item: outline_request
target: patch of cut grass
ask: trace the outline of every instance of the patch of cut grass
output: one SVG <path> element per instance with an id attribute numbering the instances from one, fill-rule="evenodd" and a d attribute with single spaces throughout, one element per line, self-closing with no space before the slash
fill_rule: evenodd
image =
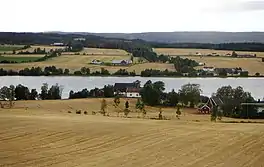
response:
<path id="1" fill-rule="evenodd" d="M 39 57 L 12 57 L 0 56 L 0 61 L 5 61 L 3 60 L 8 61 L 14 61 L 18 63 L 26 62 L 30 61 L 34 62 L 32 61 L 35 61 L 39 59 Z"/>

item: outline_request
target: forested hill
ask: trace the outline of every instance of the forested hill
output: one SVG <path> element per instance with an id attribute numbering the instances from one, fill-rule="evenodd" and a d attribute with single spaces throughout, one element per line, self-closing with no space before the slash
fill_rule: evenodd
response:
<path id="1" fill-rule="evenodd" d="M 120 33 L 92 33 L 90 34 L 94 35 L 111 38 L 135 39 L 141 39 L 147 41 L 163 43 L 212 43 L 216 44 L 223 43 L 240 43 L 249 42 L 264 43 L 264 32 L 149 32 L 147 33 L 132 33 L 128 34 Z"/>
<path id="2" fill-rule="evenodd" d="M 187 43 L 181 43 L 149 42 L 139 39 L 135 39 L 131 40 L 119 38 L 122 36 L 117 36 L 114 38 L 110 38 L 104 37 L 93 35 L 86 33 L 65 33 L 61 32 L 43 33 L 22 33 L 4 32 L 0 32 L 0 44 L 14 44 L 29 45 L 36 44 L 45 45 L 49 45 L 53 43 L 63 43 L 67 45 L 72 42 L 74 38 L 85 38 L 86 40 L 80 43 L 85 47 L 105 48 L 116 49 L 123 49 L 130 52 L 141 50 L 141 51 L 147 48 L 147 50 L 151 50 L 151 48 L 197 48 L 206 49 L 225 50 L 248 51 L 264 51 L 264 35 L 263 38 L 263 43 L 250 42 L 236 43 L 221 43 L 217 44 L 209 43 L 195 43 L 194 41 Z M 254 34 L 253 36 L 250 38 L 254 38 Z M 264 34 L 263 32 L 259 34 Z M 188 37 L 191 38 L 192 36 Z"/>

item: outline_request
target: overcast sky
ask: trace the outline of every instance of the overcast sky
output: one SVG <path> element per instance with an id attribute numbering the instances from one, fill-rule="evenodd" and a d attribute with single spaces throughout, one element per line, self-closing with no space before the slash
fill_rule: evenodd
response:
<path id="1" fill-rule="evenodd" d="M 1 15 L 0 31 L 32 32 L 55 31 L 78 32 L 124 32 L 128 33 L 135 32 L 157 32 L 180 31 L 246 31 L 264 31 L 264 0 L 253 1 L 251 0 L 128 0 L 39 0 L 0 0 L 0 17 Z"/>

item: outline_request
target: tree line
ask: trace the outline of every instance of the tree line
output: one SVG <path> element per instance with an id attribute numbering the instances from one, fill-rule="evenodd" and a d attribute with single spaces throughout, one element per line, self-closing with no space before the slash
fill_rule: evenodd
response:
<path id="1" fill-rule="evenodd" d="M 208 102 L 209 98 L 201 95 L 202 91 L 199 84 L 191 84 L 191 83 L 183 85 L 178 91 L 172 90 L 169 92 L 165 92 L 165 84 L 161 81 L 153 82 L 149 80 L 143 86 L 140 91 L 141 98 L 138 105 L 158 106 L 175 107 L 179 106 L 195 108 L 200 104 L 204 104 Z M 216 92 L 212 95 L 219 98 L 224 102 L 218 109 L 213 108 L 213 113 L 214 118 L 221 116 L 236 118 L 264 118 L 264 113 L 259 113 L 255 106 L 242 106 L 241 103 L 251 103 L 258 102 L 252 97 L 251 93 L 244 91 L 242 87 L 233 88 L 230 86 L 224 86 L 216 90 Z M 63 87 L 57 84 L 50 87 L 46 82 L 41 86 L 40 93 L 35 89 L 28 90 L 29 88 L 20 84 L 16 86 L 11 85 L 10 87 L 5 86 L 0 89 L 0 98 L 7 101 L 10 107 L 12 107 L 15 100 L 52 100 L 61 99 Z M 72 91 L 69 92 L 69 99 L 94 98 L 109 98 L 120 97 L 120 95 L 115 94 L 114 85 L 106 85 L 102 88 L 95 88 L 90 90 L 86 89 L 81 90 L 76 92 Z M 3 107 L 3 103 L 1 103 L 1 107 Z"/>
<path id="2" fill-rule="evenodd" d="M 61 86 L 57 84 L 50 87 L 49 86 L 47 83 L 44 83 L 41 87 L 41 92 L 39 92 L 35 89 L 31 89 L 31 91 L 28 87 L 21 85 L 23 84 L 16 85 L 18 86 L 10 85 L 9 87 L 5 86 L 1 88 L 0 87 L 0 107 L 3 108 L 7 105 L 9 108 L 13 107 L 15 99 L 16 100 L 57 100 L 62 98 L 62 93 L 63 89 L 62 86 Z M 5 101 L 9 103 L 6 104 L 4 103 Z M 2 101 L 1 100 L 4 100 L 4 102 Z"/>

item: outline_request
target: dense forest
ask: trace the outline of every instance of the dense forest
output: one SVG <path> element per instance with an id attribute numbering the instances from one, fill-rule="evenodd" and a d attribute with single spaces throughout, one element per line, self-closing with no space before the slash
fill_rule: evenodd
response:
<path id="1" fill-rule="evenodd" d="M 216 43 L 218 44 L 210 43 L 198 43 L 196 42 L 192 43 L 188 42 L 188 43 L 184 42 L 172 43 L 148 42 L 140 39 L 136 39 L 130 40 L 118 38 L 107 38 L 99 36 L 88 34 L 84 35 L 80 34 L 68 34 L 46 33 L 20 33 L 4 32 L 0 32 L 0 44 L 16 44 L 27 45 L 38 44 L 49 45 L 53 43 L 60 43 L 69 44 L 75 38 L 84 38 L 87 40 L 80 42 L 86 47 L 106 48 L 119 49 L 123 49 L 131 53 L 141 49 L 148 50 L 155 47 L 160 48 L 193 48 L 223 50 L 249 51 L 264 51 L 264 43 L 250 42 L 236 42 Z M 188 38 L 192 38 L 191 36 Z"/>

